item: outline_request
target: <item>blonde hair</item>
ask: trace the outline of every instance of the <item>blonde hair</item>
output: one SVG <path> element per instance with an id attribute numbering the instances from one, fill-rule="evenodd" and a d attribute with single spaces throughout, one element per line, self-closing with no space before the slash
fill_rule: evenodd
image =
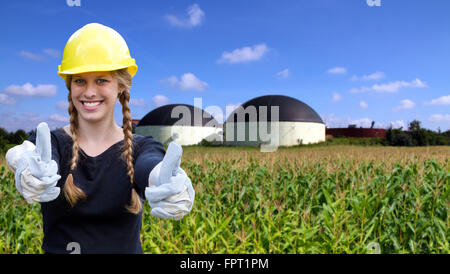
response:
<path id="1" fill-rule="evenodd" d="M 121 148 L 122 152 L 121 157 L 127 164 L 127 174 L 130 179 L 131 184 L 134 184 L 133 148 L 132 143 L 133 139 L 132 130 L 132 120 L 129 107 L 130 93 L 129 93 L 132 83 L 132 78 L 126 68 L 110 72 L 112 77 L 117 78 L 119 87 L 122 91 L 119 94 L 118 98 L 122 106 L 124 142 Z M 68 96 L 68 101 L 69 103 L 68 110 L 70 117 L 70 129 L 73 141 L 72 152 L 72 157 L 71 161 L 70 172 L 66 180 L 63 192 L 67 200 L 72 207 L 75 205 L 78 200 L 87 198 L 82 189 L 75 185 L 72 173 L 75 170 L 79 156 L 78 131 L 78 114 L 71 97 L 71 86 L 72 76 L 67 74 L 66 82 L 66 86 L 69 91 Z M 140 198 L 133 186 L 132 188 L 130 205 L 125 206 L 127 210 L 132 213 L 137 214 L 141 211 L 142 207 Z"/>

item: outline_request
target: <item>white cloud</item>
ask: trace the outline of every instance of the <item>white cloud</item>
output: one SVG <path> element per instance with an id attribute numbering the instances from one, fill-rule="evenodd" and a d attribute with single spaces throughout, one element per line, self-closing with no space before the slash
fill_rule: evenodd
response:
<path id="1" fill-rule="evenodd" d="M 161 80 L 161 82 L 170 86 L 171 87 L 175 87 L 180 89 L 181 90 L 188 90 L 203 91 L 208 85 L 207 83 L 202 81 L 193 74 L 191 73 L 186 73 L 182 75 L 180 80 L 176 77 L 174 76 Z"/>
<path id="2" fill-rule="evenodd" d="M 380 84 L 382 85 L 376 84 L 372 86 L 373 91 L 382 92 L 389 92 L 387 93 L 393 92 L 397 92 L 400 88 L 404 87 L 417 88 L 421 88 L 426 87 L 426 84 L 419 79 L 416 79 L 411 82 L 399 81 L 394 82 L 390 82 L 386 84 Z"/>
<path id="3" fill-rule="evenodd" d="M 410 86 L 419 88 L 423 88 L 427 87 L 427 84 L 426 83 L 421 81 L 420 79 L 416 78 L 416 79 L 412 81 Z"/>
<path id="4" fill-rule="evenodd" d="M 446 95 L 448 96 L 443 96 L 436 99 L 431 100 L 429 103 L 425 103 L 425 104 L 432 105 L 450 105 L 450 95 Z"/>
<path id="5" fill-rule="evenodd" d="M 195 76 L 195 75 L 191 73 L 187 73 L 182 75 L 181 80 L 179 84 L 180 89 L 183 90 L 190 90 L 203 91 L 208 85 L 207 83 L 202 81 Z"/>
<path id="6" fill-rule="evenodd" d="M 290 71 L 289 69 L 285 69 L 281 71 L 276 74 L 279 77 L 285 79 L 290 75 Z"/>
<path id="7" fill-rule="evenodd" d="M 351 88 L 350 91 L 352 93 L 361 93 L 372 90 L 368 87 L 361 87 L 359 88 Z"/>
<path id="8" fill-rule="evenodd" d="M 363 110 L 364 109 L 368 108 L 368 104 L 364 101 L 362 101 L 360 102 L 360 106 Z"/>
<path id="9" fill-rule="evenodd" d="M 359 77 L 355 75 L 349 80 L 353 81 L 357 81 L 359 80 L 363 81 L 378 80 L 384 78 L 385 78 L 385 74 L 382 72 L 376 72 L 368 75 L 364 75 L 360 77 Z"/>
<path id="10" fill-rule="evenodd" d="M 332 101 L 335 102 L 340 101 L 342 98 L 341 94 L 334 92 L 333 91 L 333 96 Z"/>
<path id="11" fill-rule="evenodd" d="M 61 52 L 55 49 L 47 48 L 48 49 L 44 49 L 43 52 L 49 56 L 53 58 L 57 58 L 60 57 Z"/>
<path id="12" fill-rule="evenodd" d="M 10 111 L 6 112 L 2 112 L 0 115 L 0 127 L 2 127 L 9 131 L 15 131 L 19 129 L 22 129 L 26 131 L 29 131 L 36 128 L 36 127 L 39 123 L 40 119 L 38 114 L 34 114 L 34 115 L 28 113 L 26 114 L 17 114 L 13 111 Z"/>
<path id="13" fill-rule="evenodd" d="M 330 74 L 345 74 L 347 73 L 347 69 L 343 67 L 336 67 L 329 69 L 327 72 Z"/>
<path id="14" fill-rule="evenodd" d="M 372 123 L 373 119 L 367 118 L 364 118 L 356 120 L 351 120 L 351 124 L 355 124 L 359 129 L 359 127 L 366 128 L 370 128 Z M 374 127 L 376 127 L 375 125 Z"/>
<path id="15" fill-rule="evenodd" d="M 412 101 L 408 99 L 405 99 L 401 101 L 399 106 L 398 106 L 393 110 L 396 111 L 405 110 L 414 108 L 416 104 Z"/>
<path id="16" fill-rule="evenodd" d="M 155 108 L 165 105 L 169 104 L 170 101 L 169 98 L 163 95 L 157 94 L 152 99 L 152 103 Z"/>
<path id="17" fill-rule="evenodd" d="M 222 57 L 216 62 L 221 63 L 228 63 L 232 64 L 239 63 L 254 61 L 261 59 L 269 50 L 269 48 L 263 43 L 264 44 L 259 44 L 252 47 L 245 47 L 238 49 L 233 50 L 230 54 L 230 52 L 224 52 L 222 53 Z"/>
<path id="18" fill-rule="evenodd" d="M 327 115 L 320 115 L 322 119 L 328 128 L 346 128 L 350 125 L 356 125 L 356 127 L 370 128 L 372 124 L 373 119 L 369 118 L 353 119 L 349 117 L 345 118 L 339 117 L 332 113 Z M 395 121 L 387 123 L 387 125 L 381 122 L 376 122 L 375 120 L 374 128 L 383 128 L 387 129 L 391 124 L 394 128 L 398 128 L 402 126 L 405 128 L 406 125 L 404 121 L 400 120 L 401 121 Z"/>
<path id="19" fill-rule="evenodd" d="M 11 85 L 5 88 L 5 92 L 9 94 L 15 95 L 28 96 L 32 96 L 51 97 L 56 95 L 57 91 L 57 86 L 55 85 L 48 84 L 42 85 L 38 85 L 35 87 L 29 83 L 25 84 L 21 86 L 17 85 Z"/>
<path id="20" fill-rule="evenodd" d="M 331 114 L 327 115 L 321 115 L 322 120 L 323 120 L 328 128 L 337 128 L 348 127 L 348 125 L 353 124 L 354 124 L 358 127 L 362 126 L 363 127 L 370 127 L 372 122 L 372 119 L 368 118 L 364 118 L 355 120 L 356 119 L 351 119 L 350 117 L 344 118 L 335 116 L 332 112 Z M 375 127 L 377 127 L 377 124 L 375 124 Z"/>
<path id="21" fill-rule="evenodd" d="M 431 122 L 450 122 L 450 114 L 443 114 L 445 115 L 439 114 L 434 114 L 430 116 L 428 120 Z"/>
<path id="22" fill-rule="evenodd" d="M 31 113 L 23 113 L 22 115 L 24 116 L 30 121 L 36 122 L 40 122 L 41 119 L 39 114 Z"/>
<path id="23" fill-rule="evenodd" d="M 178 85 L 178 81 L 179 82 L 177 77 L 173 76 L 172 76 L 170 77 L 169 77 L 160 81 L 162 83 L 171 87 L 176 87 Z"/>
<path id="24" fill-rule="evenodd" d="M 11 105 L 15 105 L 16 103 L 14 99 L 8 95 L 3 93 L 0 93 L 0 104 Z"/>
<path id="25" fill-rule="evenodd" d="M 59 51 L 55 49 L 47 48 L 43 50 L 43 54 L 37 54 L 27 51 L 23 50 L 19 52 L 19 55 L 27 59 L 37 61 L 43 61 L 47 59 L 46 56 L 50 56 L 52 58 L 58 58 L 60 55 L 60 51 Z"/>
<path id="26" fill-rule="evenodd" d="M 204 19 L 205 15 L 204 11 L 202 11 L 198 5 L 199 4 L 193 4 L 187 8 L 187 12 L 188 16 L 186 17 L 180 18 L 174 15 L 169 14 L 165 16 L 166 20 L 172 25 L 174 26 L 186 28 L 190 28 L 201 25 L 201 24 Z"/>
<path id="27" fill-rule="evenodd" d="M 320 115 L 322 119 L 328 128 L 343 127 L 349 127 L 347 126 L 351 123 L 351 119 L 349 117 L 345 118 L 339 117 L 331 113 L 332 114 L 324 115 Z"/>
<path id="28" fill-rule="evenodd" d="M 60 115 L 56 116 L 50 115 L 49 120 L 42 119 L 40 115 L 36 113 L 16 113 L 13 111 L 5 111 L 0 114 L 0 127 L 2 127 L 9 131 L 15 131 L 19 129 L 22 129 L 26 131 L 35 130 L 38 124 L 45 121 L 48 125 L 51 130 L 65 125 L 68 123 L 68 119 Z"/>
<path id="29" fill-rule="evenodd" d="M 60 101 L 56 102 L 56 108 L 58 109 L 67 111 L 68 109 L 69 103 L 66 101 Z"/>
<path id="30" fill-rule="evenodd" d="M 355 75 L 353 75 L 351 79 L 350 77 L 350 81 L 358 81 L 359 78 Z"/>
<path id="31" fill-rule="evenodd" d="M 402 87 L 406 87 L 410 86 L 410 83 L 403 81 L 397 81 L 395 82 L 390 82 L 386 84 L 375 84 L 372 86 L 372 90 L 379 92 L 387 92 L 389 93 L 396 92 Z"/>
<path id="32" fill-rule="evenodd" d="M 129 102 L 131 106 L 142 107 L 146 107 L 147 105 L 144 99 L 135 99 L 134 98 L 130 99 L 130 102 Z"/>
<path id="33" fill-rule="evenodd" d="M 32 53 L 27 51 L 22 50 L 22 51 L 19 52 L 19 55 L 27 59 L 37 61 L 41 61 L 45 60 L 45 57 L 41 55 Z"/>
<path id="34" fill-rule="evenodd" d="M 411 88 L 422 88 L 427 87 L 426 83 L 421 81 L 421 80 L 417 78 L 410 82 L 402 81 L 398 81 L 380 84 L 374 84 L 373 86 L 369 87 L 364 86 L 359 88 L 353 88 L 349 91 L 352 93 L 360 93 L 368 91 L 371 91 L 383 93 L 393 93 L 397 92 L 400 88 L 406 87 Z"/>
<path id="35" fill-rule="evenodd" d="M 385 74 L 382 72 L 376 72 L 368 75 L 364 75 L 360 78 L 364 81 L 377 80 L 385 78 Z"/>
<path id="36" fill-rule="evenodd" d="M 49 118 L 51 120 L 57 122 L 62 122 L 67 123 L 69 122 L 69 118 L 68 116 L 64 116 L 57 114 L 51 114 Z"/>
<path id="37" fill-rule="evenodd" d="M 401 128 L 406 129 L 407 127 L 406 123 L 402 120 L 398 120 L 396 121 L 390 122 L 387 128 L 391 127 L 390 126 L 394 129 L 395 128 Z"/>

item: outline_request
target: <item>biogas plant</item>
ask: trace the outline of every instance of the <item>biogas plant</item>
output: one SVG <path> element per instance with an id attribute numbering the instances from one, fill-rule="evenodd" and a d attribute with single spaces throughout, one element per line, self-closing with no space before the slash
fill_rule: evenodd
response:
<path id="1" fill-rule="evenodd" d="M 263 145 L 282 146 L 291 146 L 303 144 L 311 144 L 325 141 L 326 131 L 325 124 L 315 110 L 300 100 L 282 95 L 266 95 L 251 99 L 238 107 L 229 115 L 222 125 L 207 112 L 191 105 L 181 104 L 165 105 L 155 109 L 136 122 L 135 133 L 144 136 L 152 136 L 164 145 L 175 139 L 180 145 L 193 145 L 210 144 L 236 146 L 259 146 Z"/>

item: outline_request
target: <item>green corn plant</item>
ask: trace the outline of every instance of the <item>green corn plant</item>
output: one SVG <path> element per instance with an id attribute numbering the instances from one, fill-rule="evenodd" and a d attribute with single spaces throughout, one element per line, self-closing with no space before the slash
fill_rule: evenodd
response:
<path id="1" fill-rule="evenodd" d="M 325 149 L 320 147 L 281 148 L 278 153 L 264 154 L 253 148 L 216 148 L 186 147 L 181 165 L 193 182 L 196 195 L 193 210 L 180 221 L 159 219 L 151 216 L 148 203 L 144 207 L 141 240 L 144 253 L 229 253 L 233 254 L 248 253 L 292 254 L 299 253 L 340 253 L 351 254 L 374 253 L 449 253 L 450 160 L 440 155 L 450 153 L 449 147 L 434 147 L 426 151 L 422 148 L 412 149 L 339 146 L 330 146 Z M 42 220 L 39 204 L 28 205 L 15 189 L 14 174 L 5 166 L 0 166 L 0 253 L 42 253 Z"/>

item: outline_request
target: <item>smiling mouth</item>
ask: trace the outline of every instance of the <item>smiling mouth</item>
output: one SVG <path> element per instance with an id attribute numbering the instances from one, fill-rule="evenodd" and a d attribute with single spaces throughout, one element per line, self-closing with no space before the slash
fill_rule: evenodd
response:
<path id="1" fill-rule="evenodd" d="M 83 105 L 89 107 L 93 107 L 97 106 L 103 102 L 104 101 L 81 101 Z"/>

